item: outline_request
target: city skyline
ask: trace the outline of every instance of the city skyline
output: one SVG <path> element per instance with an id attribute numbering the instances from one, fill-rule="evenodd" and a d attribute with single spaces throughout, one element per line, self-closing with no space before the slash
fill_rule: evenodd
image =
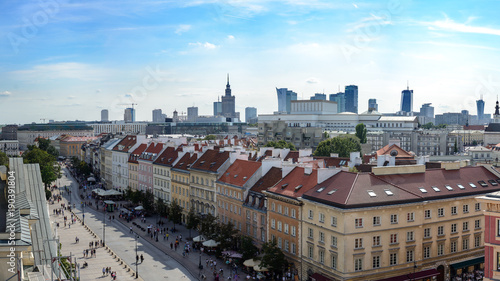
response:
<path id="1" fill-rule="evenodd" d="M 277 111 L 276 88 L 286 88 L 297 93 L 298 99 L 307 99 L 317 93 L 334 94 L 347 85 L 359 86 L 358 112 L 366 111 L 368 98 L 376 98 L 380 112 L 397 112 L 400 107 L 400 95 L 408 79 L 414 91 L 414 110 L 425 103 L 432 103 L 436 114 L 466 110 L 476 115 L 476 101 L 483 95 L 486 114 L 493 113 L 497 95 L 500 91 L 500 81 L 495 77 L 500 70 L 498 48 L 500 29 L 495 13 L 500 4 L 492 1 L 474 3 L 443 1 L 438 3 L 401 1 L 374 2 L 284 1 L 230 1 L 204 0 L 177 2 L 154 1 L 139 3 L 134 1 L 108 2 L 90 1 L 84 4 L 46 0 L 26 3 L 8 2 L 0 3 L 0 25 L 3 39 L 0 44 L 0 110 L 3 114 L 0 123 L 28 123 L 51 119 L 60 120 L 99 120 L 101 109 L 109 109 L 109 120 L 122 120 L 124 109 L 136 102 L 137 120 L 150 120 L 152 109 L 161 108 L 170 118 L 175 109 L 180 112 L 197 105 L 200 115 L 212 115 L 213 102 L 223 95 L 227 72 L 231 77 L 231 88 L 236 99 L 236 112 L 244 112 L 245 107 L 256 107 L 261 115 Z"/>

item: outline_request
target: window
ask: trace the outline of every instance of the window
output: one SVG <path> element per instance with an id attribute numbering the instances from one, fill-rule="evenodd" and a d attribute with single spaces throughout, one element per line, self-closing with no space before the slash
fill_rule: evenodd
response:
<path id="1" fill-rule="evenodd" d="M 325 217 L 326 216 L 322 213 L 319 213 L 319 221 L 320 223 L 324 223 Z"/>
<path id="2" fill-rule="evenodd" d="M 406 253 L 406 262 L 413 262 L 414 258 L 414 251 L 412 250 L 407 250 Z"/>
<path id="3" fill-rule="evenodd" d="M 467 238 L 463 238 L 462 243 L 462 250 L 468 250 L 469 248 L 469 239 Z"/>
<path id="4" fill-rule="evenodd" d="M 271 210 L 274 211 L 275 211 L 275 203 L 273 202 L 271 206 Z"/>
<path id="5" fill-rule="evenodd" d="M 398 222 L 398 215 L 396 214 L 391 214 L 391 224 L 397 224 Z"/>
<path id="6" fill-rule="evenodd" d="M 439 217 L 443 217 L 444 215 L 444 208 L 438 208 L 438 215 Z"/>
<path id="7" fill-rule="evenodd" d="M 457 231 L 457 225 L 458 224 L 454 223 L 452 224 L 451 225 L 451 233 L 456 233 Z"/>
<path id="8" fill-rule="evenodd" d="M 457 252 L 457 241 L 452 241 L 450 244 L 450 253 L 454 253 Z"/>
<path id="9" fill-rule="evenodd" d="M 313 257 L 313 246 L 309 245 L 308 248 L 308 257 L 312 259 Z"/>
<path id="10" fill-rule="evenodd" d="M 313 229 L 312 228 L 308 228 L 308 238 L 313 239 Z"/>
<path id="11" fill-rule="evenodd" d="M 424 238 L 430 238 L 431 236 L 431 229 L 429 228 L 425 228 L 424 231 Z"/>
<path id="12" fill-rule="evenodd" d="M 398 243 L 398 234 L 391 234 L 390 237 L 390 243 L 393 244 Z"/>
<path id="13" fill-rule="evenodd" d="M 475 229 L 477 229 L 481 228 L 480 225 L 480 220 L 478 219 L 479 220 L 475 220 Z"/>
<path id="14" fill-rule="evenodd" d="M 469 229 L 469 227 L 468 222 L 463 222 L 463 231 L 468 231 Z"/>
<path id="15" fill-rule="evenodd" d="M 456 206 L 452 206 L 451 209 L 451 213 L 452 215 L 456 215 L 457 213 L 457 207 Z"/>
<path id="16" fill-rule="evenodd" d="M 429 258 L 430 256 L 430 246 L 424 246 L 423 251 L 423 258 Z"/>
<path id="17" fill-rule="evenodd" d="M 407 213 L 407 221 L 410 222 L 414 221 L 414 214 L 412 211 L 411 213 Z"/>
<path id="18" fill-rule="evenodd" d="M 319 250 L 319 263 L 324 264 L 324 257 L 325 253 L 324 250 Z"/>
<path id="19" fill-rule="evenodd" d="M 284 226 L 284 233 L 287 234 L 289 233 L 289 225 L 285 223 Z"/>
<path id="20" fill-rule="evenodd" d="M 425 209 L 424 214 L 425 219 L 427 219 L 431 218 L 431 210 L 426 210 Z"/>
<path id="21" fill-rule="evenodd" d="M 286 205 L 284 208 L 284 213 L 287 217 L 289 214 L 289 209 Z"/>
<path id="22" fill-rule="evenodd" d="M 397 253 L 390 253 L 390 263 L 391 267 L 392 265 L 396 265 L 397 263 Z"/>
<path id="23" fill-rule="evenodd" d="M 311 210 L 309 210 L 308 214 L 308 218 L 311 219 L 313 219 L 313 211 Z"/>
<path id="24" fill-rule="evenodd" d="M 373 219 L 373 225 L 375 226 L 379 226 L 381 225 L 381 221 L 380 216 L 374 216 Z"/>
<path id="25" fill-rule="evenodd" d="M 275 229 L 276 223 L 275 224 L 275 219 L 271 219 L 271 228 L 274 229 Z"/>
<path id="26" fill-rule="evenodd" d="M 282 211 L 282 206 L 280 203 L 278 206 L 278 213 L 280 213 L 281 215 Z"/>
<path id="27" fill-rule="evenodd" d="M 289 241 L 287 240 L 285 240 L 285 246 L 284 250 L 287 252 L 289 252 Z"/>
<path id="28" fill-rule="evenodd" d="M 355 240 L 354 247 L 355 249 L 359 249 L 363 248 L 363 239 L 361 238 L 356 238 Z"/>
<path id="29" fill-rule="evenodd" d="M 296 218 L 296 210 L 295 209 L 291 209 L 291 216 L 292 218 Z"/>
<path id="30" fill-rule="evenodd" d="M 361 218 L 356 218 L 355 221 L 355 227 L 358 228 L 362 228 L 363 226 L 363 219 Z"/>
<path id="31" fill-rule="evenodd" d="M 282 229 L 282 222 L 280 221 L 278 221 L 278 231 L 280 231 L 281 233 Z"/>
<path id="32" fill-rule="evenodd" d="M 324 243 L 325 237 L 324 232 L 319 232 L 319 242 Z"/>
<path id="33" fill-rule="evenodd" d="M 362 259 L 360 258 L 356 258 L 354 262 L 354 270 L 357 271 L 361 271 L 363 269 L 362 264 Z"/>
<path id="34" fill-rule="evenodd" d="M 475 203 L 475 211 L 480 211 L 481 210 L 481 206 L 480 203 Z"/>
<path id="35" fill-rule="evenodd" d="M 291 234 L 294 238 L 296 235 L 296 227 L 295 226 L 291 226 Z"/>
<path id="36" fill-rule="evenodd" d="M 407 241 L 414 241 L 414 233 L 413 231 L 409 231 L 408 233 L 407 231 Z"/>
<path id="37" fill-rule="evenodd" d="M 336 227 L 337 225 L 337 218 L 335 217 L 331 217 L 331 226 L 332 226 Z"/>
<path id="38" fill-rule="evenodd" d="M 437 249 L 437 255 L 439 256 L 444 255 L 444 245 L 445 244 L 442 243 L 438 244 Z"/>
<path id="39" fill-rule="evenodd" d="M 296 254 L 296 245 L 297 244 L 293 243 L 290 245 L 292 246 L 291 249 L 293 251 L 290 251 L 294 254 Z"/>
<path id="40" fill-rule="evenodd" d="M 438 226 L 438 236 L 440 236 L 444 235 L 444 226 Z"/>
<path id="41" fill-rule="evenodd" d="M 380 243 L 381 239 L 380 241 L 380 236 L 373 236 L 373 247 L 381 246 L 381 241 Z"/>
<path id="42" fill-rule="evenodd" d="M 481 236 L 479 235 L 477 236 L 475 236 L 474 239 L 474 247 L 480 247 L 481 243 Z"/>
<path id="43" fill-rule="evenodd" d="M 469 213 L 469 205 L 465 204 L 464 206 L 463 204 L 463 213 Z"/>
<path id="44" fill-rule="evenodd" d="M 333 247 L 337 247 L 337 237 L 332 235 L 331 238 L 331 246 Z"/>
<path id="45" fill-rule="evenodd" d="M 333 254 L 331 256 L 331 267 L 334 269 L 336 269 L 337 261 L 337 256 Z"/>
<path id="46" fill-rule="evenodd" d="M 373 256 L 372 259 L 372 267 L 375 268 L 380 268 L 380 256 Z"/>

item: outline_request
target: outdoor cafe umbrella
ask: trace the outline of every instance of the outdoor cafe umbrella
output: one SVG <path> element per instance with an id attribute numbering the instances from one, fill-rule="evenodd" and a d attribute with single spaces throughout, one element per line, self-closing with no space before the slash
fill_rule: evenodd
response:
<path id="1" fill-rule="evenodd" d="M 253 267 L 260 264 L 260 260 L 248 259 L 243 262 L 244 265 L 248 267 Z"/>
<path id="2" fill-rule="evenodd" d="M 206 241 L 202 243 L 204 245 L 202 246 L 209 247 L 215 247 L 220 244 L 214 240 L 209 240 L 207 241 Z"/>
<path id="3" fill-rule="evenodd" d="M 194 243 L 195 242 L 201 242 L 206 241 L 206 237 L 202 235 L 200 235 L 193 238 Z"/>
<path id="4" fill-rule="evenodd" d="M 142 206 L 138 206 L 134 208 L 134 209 L 138 211 L 143 210 L 144 210 L 144 207 Z"/>
<path id="5" fill-rule="evenodd" d="M 88 179 L 87 177 L 87 181 L 91 182 L 92 181 L 96 182 L 95 181 L 97 180 L 93 177 L 89 177 Z"/>
<path id="6" fill-rule="evenodd" d="M 260 271 L 258 272 L 263 271 L 269 271 L 269 269 L 265 267 L 261 267 L 260 264 L 258 265 L 256 265 L 252 268 L 256 271 Z"/>

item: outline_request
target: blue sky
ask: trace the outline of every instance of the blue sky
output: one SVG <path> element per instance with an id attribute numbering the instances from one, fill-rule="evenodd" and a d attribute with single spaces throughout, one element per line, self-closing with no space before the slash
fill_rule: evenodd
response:
<path id="1" fill-rule="evenodd" d="M 41 118 L 61 120 L 98 120 L 102 109 L 109 109 L 111 120 L 123 119 L 124 104 L 137 103 L 137 120 L 152 120 L 151 111 L 158 107 L 170 117 L 174 109 L 185 113 L 188 106 L 199 106 L 199 114 L 212 114 L 212 104 L 224 91 L 228 72 L 237 108 L 243 114 L 246 106 L 258 107 L 258 113 L 271 113 L 277 109 L 276 87 L 288 87 L 305 99 L 317 93 L 333 94 L 347 85 L 359 85 L 359 111 L 366 111 L 369 98 L 377 98 L 380 112 L 393 112 L 399 110 L 400 94 L 407 82 L 414 91 L 414 110 L 418 111 L 422 103 L 432 102 L 437 113 L 467 110 L 476 115 L 475 102 L 482 94 L 486 104 L 486 113 L 492 113 L 500 88 L 500 22 L 496 13 L 500 7 L 498 1 L 390 1 L 262 0 L 205 0 L 93 1 L 78 2 L 65 0 L 15 1 L 7 0 L 0 3 L 0 123 L 17 123 L 40 122 Z"/>

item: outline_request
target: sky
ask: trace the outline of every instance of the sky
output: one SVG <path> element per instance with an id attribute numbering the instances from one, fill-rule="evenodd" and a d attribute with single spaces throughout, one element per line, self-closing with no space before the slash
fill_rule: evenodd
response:
<path id="1" fill-rule="evenodd" d="M 228 73 L 237 109 L 244 116 L 245 107 L 256 107 L 259 114 L 271 114 L 277 110 L 276 87 L 290 89 L 298 93 L 299 99 L 307 99 L 316 93 L 332 94 L 344 89 L 345 85 L 359 85 L 359 113 L 367 110 L 369 98 L 376 98 L 381 112 L 394 112 L 400 109 L 401 91 L 408 87 L 414 90 L 414 112 L 424 103 L 432 103 L 436 113 L 467 111 L 477 115 L 475 101 L 482 97 L 485 101 L 485 113 L 492 113 L 500 90 L 500 22 L 497 13 L 500 7 L 499 1 L 418 1 L 400 0 L 378 1 L 276 0 L 137 0 L 105 1 L 38 0 L 32 1 L 0 0 L 0 124 L 42 122 L 53 120 L 99 120 L 101 109 L 109 109 L 110 120 L 123 120 L 123 109 L 135 104 L 137 121 L 152 120 L 152 109 L 160 108 L 170 118 L 173 111 L 186 112 L 189 106 L 198 106 L 200 116 L 213 114 L 213 102 L 224 93 Z"/>

